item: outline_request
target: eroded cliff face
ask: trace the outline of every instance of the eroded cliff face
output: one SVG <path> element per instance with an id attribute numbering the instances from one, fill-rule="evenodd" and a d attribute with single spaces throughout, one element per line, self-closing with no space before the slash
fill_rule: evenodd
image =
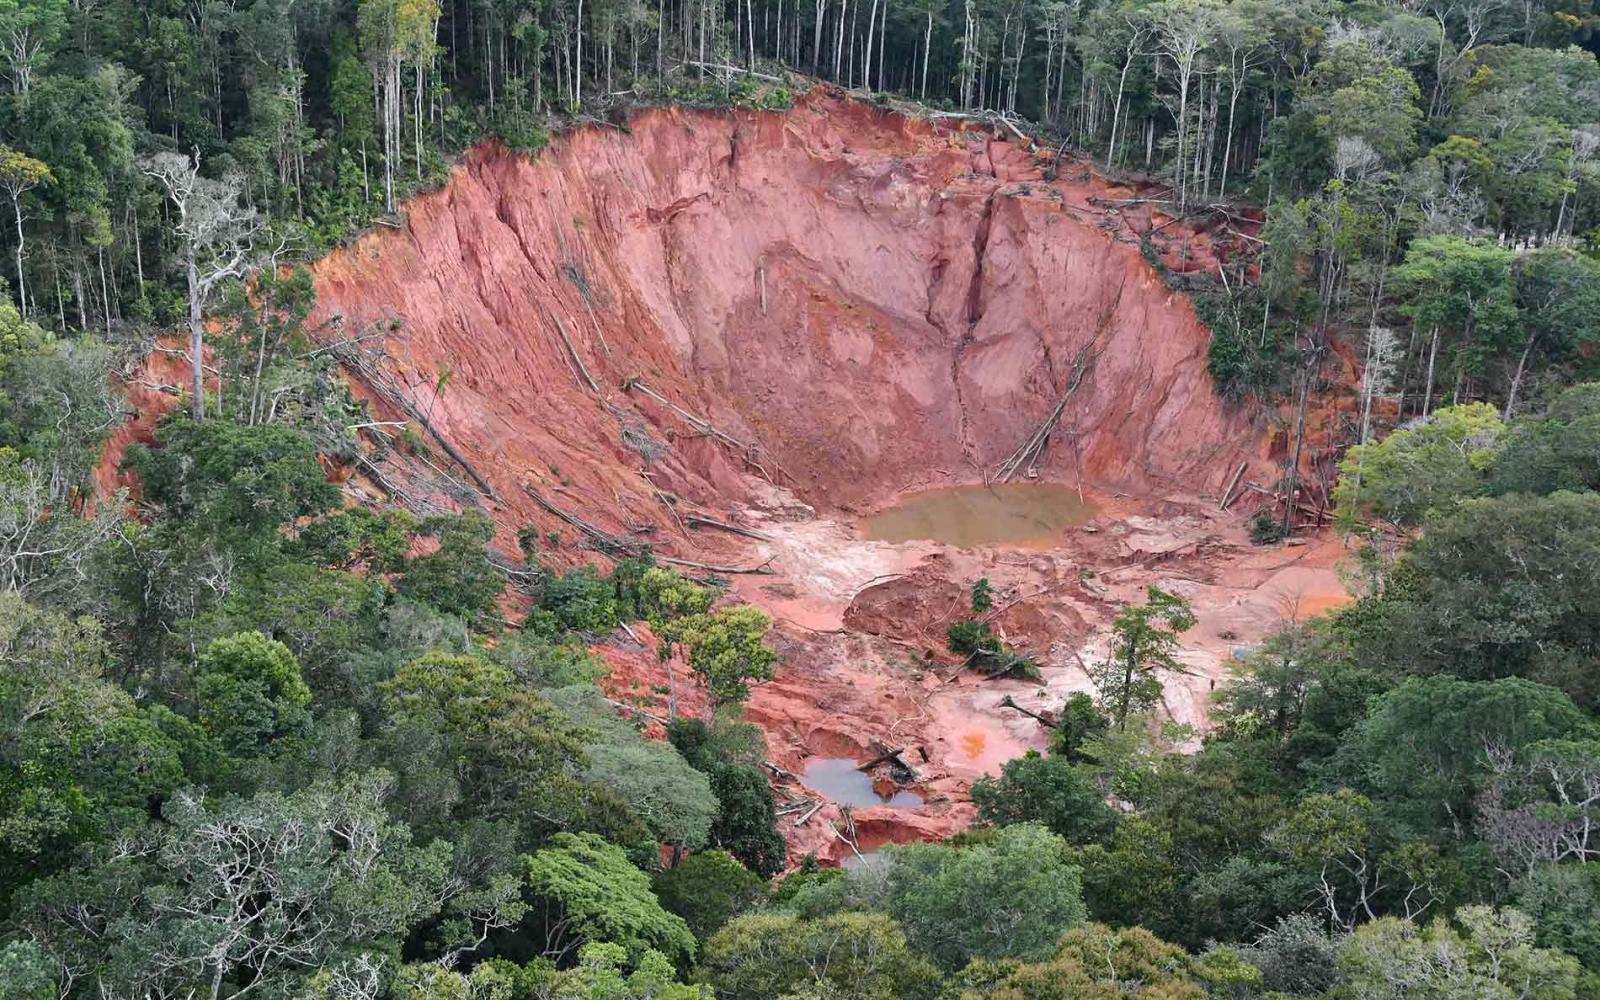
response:
<path id="1" fill-rule="evenodd" d="M 1077 381 L 1039 476 L 1141 492 L 1173 486 L 1218 493 L 1242 460 L 1266 467 L 1264 433 L 1214 394 L 1205 370 L 1206 330 L 1140 255 L 1138 237 L 1154 223 L 1129 196 L 1068 159 L 1055 183 L 1042 180 L 1053 150 L 1035 154 L 972 123 L 929 123 L 817 91 L 785 113 L 648 110 L 622 130 L 594 127 L 567 134 L 531 160 L 492 146 L 473 153 L 444 186 L 409 203 L 404 228 L 378 231 L 315 265 L 320 319 L 339 318 L 346 337 L 393 326 L 367 343 L 403 390 L 491 481 L 510 520 L 561 527 L 528 497 L 523 484 L 555 490 L 608 529 L 671 524 L 651 485 L 725 508 L 759 488 L 753 461 L 775 482 L 821 510 L 861 509 L 912 485 L 978 480 L 1031 433 Z M 1214 270 L 1217 252 L 1201 234 L 1176 266 Z M 660 400 L 704 418 L 748 450 L 711 435 Z"/>

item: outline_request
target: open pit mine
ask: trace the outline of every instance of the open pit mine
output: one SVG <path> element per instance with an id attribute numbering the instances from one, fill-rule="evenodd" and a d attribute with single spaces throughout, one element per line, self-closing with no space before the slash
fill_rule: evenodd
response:
<path id="1" fill-rule="evenodd" d="M 644 549 L 687 572 L 727 578 L 732 593 L 772 615 L 777 677 L 753 690 L 746 716 L 765 731 L 790 854 L 844 863 L 885 843 L 947 837 L 971 822 L 970 783 L 1049 739 L 1046 720 L 1070 692 L 1093 689 L 1084 667 L 1102 653 L 1110 616 L 1153 583 L 1191 599 L 1200 623 L 1184 636 L 1183 672 L 1164 677 L 1163 715 L 1203 730 L 1210 693 L 1233 656 L 1288 618 L 1318 613 L 1343 600 L 1336 539 L 1258 549 L 1246 539 L 1247 484 L 1275 482 L 1289 442 L 1281 419 L 1219 398 L 1206 371 L 1208 331 L 1166 276 L 1217 270 L 1254 225 L 1241 217 L 1202 232 L 1174 221 L 1070 154 L 1037 147 L 991 122 L 909 116 L 818 90 L 786 112 L 639 111 L 624 128 L 591 126 L 560 136 L 533 158 L 490 145 L 474 151 L 441 187 L 410 202 L 402 226 L 377 230 L 315 264 L 320 337 L 346 343 L 346 367 L 380 419 L 427 419 L 451 467 L 388 451 L 339 471 L 350 493 L 423 511 L 479 506 L 493 516 L 508 555 L 523 527 L 563 541 L 542 554 L 556 563 L 604 562 Z M 985 678 L 948 653 L 944 637 L 980 576 L 994 585 L 993 633 L 1042 665 L 1041 679 Z M 611 697 L 647 718 L 667 713 L 669 678 L 645 624 L 597 641 Z M 678 711 L 706 710 L 677 664 Z"/>

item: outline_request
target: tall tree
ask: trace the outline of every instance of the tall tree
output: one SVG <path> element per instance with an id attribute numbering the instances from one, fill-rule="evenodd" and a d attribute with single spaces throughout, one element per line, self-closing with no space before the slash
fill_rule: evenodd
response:
<path id="1" fill-rule="evenodd" d="M 223 282 L 243 277 L 249 269 L 256 238 L 265 226 L 265 217 L 241 201 L 243 181 L 236 173 L 216 179 L 201 176 L 199 154 L 190 157 L 175 153 L 158 153 L 141 160 L 142 170 L 162 186 L 176 211 L 174 230 L 180 242 L 180 252 L 187 290 L 189 338 L 189 362 L 191 369 L 191 415 L 197 422 L 205 418 L 205 311 Z"/>
<path id="2" fill-rule="evenodd" d="M 23 104 L 27 103 L 34 75 L 40 67 L 47 46 L 54 44 L 66 27 L 68 8 L 67 0 L 0 0 L 0 56 L 5 60 L 14 93 Z"/>
<path id="3" fill-rule="evenodd" d="M 0 187 L 5 190 L 13 205 L 17 242 L 15 258 L 17 282 L 18 303 L 22 318 L 27 319 L 29 312 L 29 304 L 24 266 L 26 244 L 22 198 L 26 193 L 53 180 L 53 175 L 46 164 L 8 146 L 0 144 Z"/>

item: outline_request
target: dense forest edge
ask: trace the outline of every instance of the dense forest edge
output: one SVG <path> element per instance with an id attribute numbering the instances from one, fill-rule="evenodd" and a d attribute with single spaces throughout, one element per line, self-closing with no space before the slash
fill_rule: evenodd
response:
<path id="1" fill-rule="evenodd" d="M 1077 0 L 624 2 L 620 0 L 0 0 L 0 241 L 8 294 L 0 302 L 0 1000 L 523 1000 L 1245 998 L 1600 999 L 1600 7 L 1585 0 Z M 354 460 L 374 419 L 308 325 L 315 293 L 305 262 L 375 226 L 402 225 L 406 197 L 442 183 L 463 152 L 489 139 L 534 156 L 559 129 L 624 128 L 636 106 L 782 109 L 818 79 L 913 114 L 978 117 L 1091 168 L 1151 185 L 1174 218 L 1229 219 L 1236 205 L 1260 206 L 1266 221 L 1231 271 L 1181 281 L 1212 333 L 1208 365 L 1219 392 L 1276 413 L 1293 435 L 1276 489 L 1295 493 L 1306 413 L 1355 371 L 1360 402 L 1328 500 L 1351 549 L 1352 603 L 1242 651 L 1201 739 L 1157 720 L 1161 678 L 1194 618 L 1182 597 L 1157 589 L 1117 615 L 1096 691 L 1061 705 L 1050 752 L 1016 759 L 972 789 L 980 824 L 946 843 L 901 846 L 852 871 L 788 863 L 761 733 L 739 706 L 777 664 L 764 612 L 730 598 L 724 581 L 635 558 L 570 569 L 579 541 L 525 529 L 507 553 L 481 511 L 433 516 L 347 506 L 328 469 Z M 631 719 L 605 697 L 591 640 L 640 621 L 710 702 L 706 718 Z M 182 401 L 124 460 L 138 493 L 97 491 L 96 464 L 138 390 Z M 980 579 L 942 657 L 1028 672 L 979 622 L 994 597 Z M 152 382 L 151 354 L 195 359 L 187 385 Z M 1262 545 L 1292 531 L 1288 503 L 1251 526 Z M 426 456 L 433 444 L 413 421 L 390 430 L 397 446 Z"/>

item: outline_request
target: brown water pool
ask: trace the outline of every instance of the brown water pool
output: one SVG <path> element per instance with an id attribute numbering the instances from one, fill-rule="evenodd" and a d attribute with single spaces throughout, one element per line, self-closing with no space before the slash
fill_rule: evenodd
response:
<path id="1" fill-rule="evenodd" d="M 1082 524 L 1096 513 L 1095 505 L 1081 498 L 1076 488 L 1059 484 L 1014 483 L 989 486 L 976 485 L 938 488 L 904 496 L 895 505 L 863 518 L 860 527 L 866 539 L 897 543 L 918 540 L 930 540 L 964 548 L 986 545 L 1046 545 L 1058 541 L 1062 530 Z"/>

